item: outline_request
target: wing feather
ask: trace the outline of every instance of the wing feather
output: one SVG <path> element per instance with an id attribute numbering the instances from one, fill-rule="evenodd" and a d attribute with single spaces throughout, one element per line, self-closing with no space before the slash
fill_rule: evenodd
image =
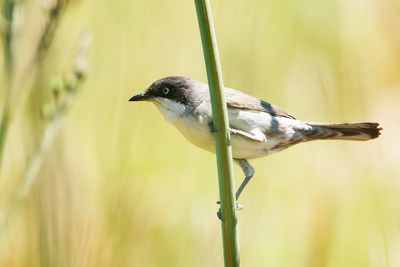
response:
<path id="1" fill-rule="evenodd" d="M 246 139 L 251 142 L 262 143 L 266 142 L 266 135 L 265 131 L 274 127 L 274 121 L 279 117 L 294 119 L 294 117 L 283 110 L 267 102 L 230 88 L 225 88 L 225 100 L 227 104 L 229 116 L 229 126 L 231 135 Z M 212 120 L 209 124 L 211 132 L 214 130 Z M 207 110 L 211 110 L 208 105 L 211 103 L 207 101 Z M 208 88 L 206 87 L 205 93 L 208 94 Z"/>
<path id="2" fill-rule="evenodd" d="M 230 88 L 225 88 L 225 99 L 228 107 L 248 110 L 253 111 L 266 112 L 273 116 L 284 117 L 288 118 L 295 119 L 292 115 L 289 114 L 285 111 L 265 101 L 264 101 Z"/>
<path id="3" fill-rule="evenodd" d="M 237 135 L 245 138 L 255 142 L 263 142 L 264 140 L 265 139 L 261 137 L 256 135 L 256 134 L 250 132 L 237 129 L 230 128 L 229 130 L 232 135 Z"/>

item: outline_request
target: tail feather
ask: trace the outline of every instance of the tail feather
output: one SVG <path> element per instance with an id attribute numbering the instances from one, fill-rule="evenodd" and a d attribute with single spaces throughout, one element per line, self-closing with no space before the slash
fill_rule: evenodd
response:
<path id="1" fill-rule="evenodd" d="M 310 123 L 306 123 L 311 126 L 312 126 L 312 130 L 306 133 L 307 137 L 311 140 L 322 139 L 330 139 L 349 140 L 364 141 L 372 139 L 379 137 L 380 133 L 382 129 L 379 125 L 379 123 L 365 122 L 359 123 Z"/>

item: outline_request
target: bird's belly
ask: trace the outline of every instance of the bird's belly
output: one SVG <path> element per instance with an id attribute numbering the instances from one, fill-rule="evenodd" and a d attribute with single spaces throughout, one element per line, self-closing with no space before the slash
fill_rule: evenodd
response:
<path id="1" fill-rule="evenodd" d="M 200 148 L 204 149 L 210 152 L 215 153 L 215 147 L 214 134 L 210 130 L 208 123 L 204 122 L 200 123 L 198 121 L 194 122 L 189 119 L 180 118 L 180 119 L 169 120 L 181 133 L 181 134 L 193 144 Z M 270 148 L 275 144 L 273 144 L 267 140 L 264 142 L 258 142 L 244 137 L 231 134 L 231 138 L 232 152 L 233 158 L 240 159 L 247 159 L 261 157 L 270 154 Z"/>
<path id="2" fill-rule="evenodd" d="M 209 126 L 205 123 L 200 123 L 196 121 L 186 118 L 178 118 L 180 119 L 169 120 L 179 131 L 183 136 L 193 144 L 200 148 L 204 149 L 210 152 L 215 153 L 215 151 L 213 135 L 210 131 Z"/>
<path id="3" fill-rule="evenodd" d="M 248 159 L 262 157 L 267 155 L 271 152 L 270 148 L 269 139 L 264 142 L 259 142 L 251 140 L 247 138 L 231 134 L 231 141 L 233 158 L 240 159 Z"/>

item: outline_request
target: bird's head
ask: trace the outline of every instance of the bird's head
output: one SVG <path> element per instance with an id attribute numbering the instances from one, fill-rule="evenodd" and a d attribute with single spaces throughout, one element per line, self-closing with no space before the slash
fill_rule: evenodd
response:
<path id="1" fill-rule="evenodd" d="M 171 76 L 158 80 L 151 84 L 149 88 L 145 91 L 130 98 L 129 101 L 151 101 L 155 103 L 161 102 L 170 101 L 185 105 L 189 102 L 193 89 L 193 81 L 189 78 L 177 76 Z"/>
<path id="2" fill-rule="evenodd" d="M 196 86 L 196 82 L 188 78 L 179 76 L 171 76 L 158 80 L 151 84 L 147 90 L 130 98 L 129 101 L 149 101 L 155 104 L 167 119 L 177 116 L 194 107 L 196 100 L 196 91 L 199 90 L 199 86 Z"/>

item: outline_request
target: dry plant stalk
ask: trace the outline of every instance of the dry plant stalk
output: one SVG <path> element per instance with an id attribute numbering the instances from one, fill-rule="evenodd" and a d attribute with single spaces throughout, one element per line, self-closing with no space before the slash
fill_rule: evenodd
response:
<path id="1" fill-rule="evenodd" d="M 51 44 L 55 34 L 55 32 L 60 21 L 62 15 L 65 9 L 70 1 L 68 0 L 56 0 L 53 4 L 48 10 L 48 20 L 45 26 L 39 43 L 36 51 L 35 60 L 42 61 Z"/>
<path id="2" fill-rule="evenodd" d="M 69 75 L 54 79 L 50 85 L 54 98 L 52 102 L 44 106 L 42 114 L 47 123 L 45 124 L 43 132 L 39 139 L 33 154 L 22 173 L 18 183 L 16 191 L 12 197 L 10 203 L 3 214 L 0 217 L 0 234 L 3 232 L 12 216 L 23 199 L 28 195 L 44 161 L 46 153 L 51 147 L 61 128 L 65 117 L 74 101 L 77 92 L 85 79 L 88 68 L 87 59 L 87 52 L 90 42 L 88 34 L 84 32 L 79 41 L 78 52 L 73 69 Z M 15 50 L 14 37 L 16 34 L 16 28 L 12 25 L 16 23 L 15 11 L 25 3 L 12 0 L 4 0 L 2 8 L 2 15 L 4 22 L 2 38 L 4 45 L 4 61 L 5 77 L 4 96 L 0 125 L 0 172 L 1 170 L 2 158 L 7 138 L 7 133 L 11 123 L 12 114 L 11 105 L 11 98 L 12 90 L 18 82 L 18 85 L 24 84 L 24 74 L 16 82 L 17 77 L 14 73 L 15 57 Z M 42 68 L 42 63 L 50 47 L 56 33 L 56 29 L 70 0 L 54 0 L 51 6 L 46 9 L 46 20 L 40 31 L 37 41 L 37 45 L 33 53 L 32 61 L 27 66 L 23 67 L 23 74 L 32 70 Z M 29 86 L 29 90 L 34 86 Z M 24 95 L 29 95 L 25 91 Z"/>
<path id="3" fill-rule="evenodd" d="M 2 8 L 2 21 L 4 25 L 2 34 L 4 59 L 4 96 L 2 106 L 2 112 L 0 122 L 0 170 L 1 172 L 2 161 L 9 127 L 12 122 L 12 105 L 11 101 L 12 89 L 17 83 L 19 87 L 23 83 L 24 77 L 19 77 L 18 81 L 16 81 L 15 69 L 16 61 L 14 38 L 16 29 L 17 19 L 15 15 L 16 11 L 25 3 L 13 0 L 4 0 Z M 54 38 L 57 27 L 70 0 L 54 0 L 51 6 L 47 8 L 47 19 L 41 31 L 33 57 L 33 61 L 25 67 L 23 74 L 25 76 L 32 71 L 33 66 L 40 68 L 41 67 L 41 63 L 45 57 Z M 27 92 L 23 92 L 27 95 Z"/>
<path id="4" fill-rule="evenodd" d="M 47 121 L 44 131 L 32 157 L 22 174 L 17 190 L 5 214 L 0 219 L 0 234 L 6 227 L 8 222 L 21 202 L 28 194 L 39 172 L 45 158 L 46 152 L 50 149 L 62 126 L 65 118 L 75 98 L 76 94 L 84 81 L 88 70 L 87 56 L 87 52 L 90 42 L 88 34 L 84 32 L 80 39 L 78 52 L 73 71 L 68 75 L 64 77 L 54 79 L 50 85 L 54 98 L 52 102 L 45 105 L 42 111 L 42 115 Z"/>
<path id="5" fill-rule="evenodd" d="M 12 26 L 15 3 L 15 0 L 4 0 L 2 16 L 4 25 L 2 34 L 4 55 L 4 84 L 4 88 L 5 88 L 2 112 L 0 123 L 0 171 L 1 169 L 1 165 L 5 144 L 7 132 L 9 126 L 10 114 L 11 85 L 12 81 L 14 65 L 13 59 L 12 30 Z"/>

